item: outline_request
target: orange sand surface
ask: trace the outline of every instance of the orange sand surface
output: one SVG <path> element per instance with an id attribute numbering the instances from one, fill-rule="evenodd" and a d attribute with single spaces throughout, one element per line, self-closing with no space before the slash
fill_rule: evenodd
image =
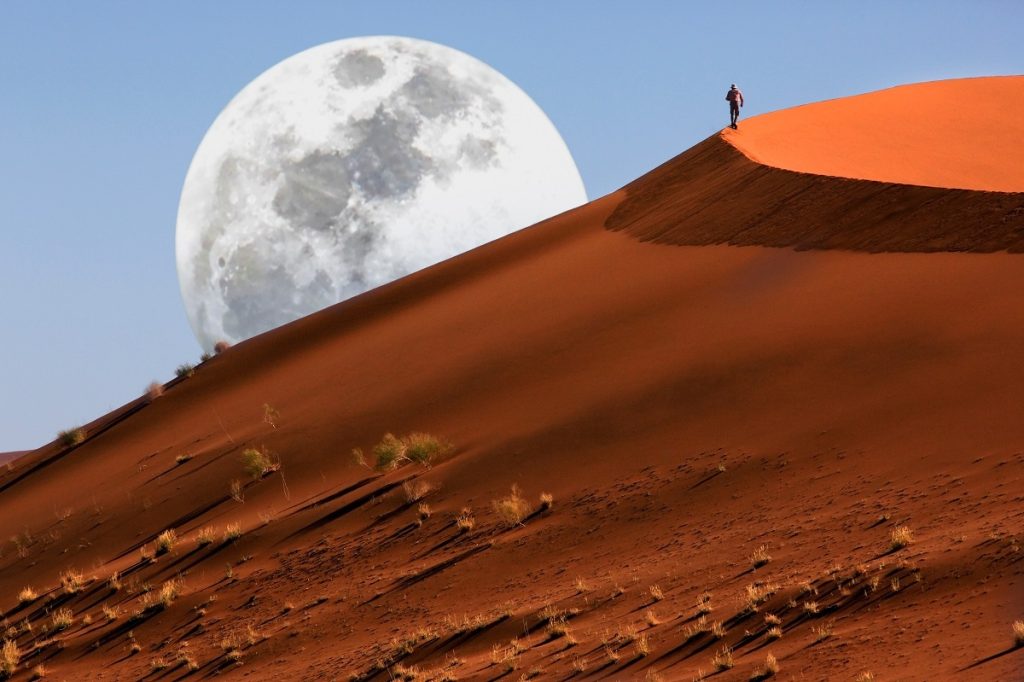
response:
<path id="1" fill-rule="evenodd" d="M 919 83 L 777 111 L 742 120 L 738 130 L 725 130 L 725 138 L 755 161 L 770 166 L 809 173 L 927 186 L 1010 192 L 1024 191 L 1024 160 L 1020 151 L 1024 141 L 1024 76 L 1004 76 Z"/>

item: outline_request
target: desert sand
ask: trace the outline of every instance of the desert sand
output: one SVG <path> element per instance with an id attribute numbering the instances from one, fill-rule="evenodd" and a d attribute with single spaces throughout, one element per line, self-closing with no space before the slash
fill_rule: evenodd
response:
<path id="1" fill-rule="evenodd" d="M 902 87 L 741 120 L 614 194 L 223 351 L 153 399 L 141 398 L 83 427 L 84 442 L 47 444 L 0 474 L 0 605 L 19 655 L 17 680 L 42 663 L 50 679 L 173 680 L 223 675 L 249 679 L 580 679 L 749 680 L 774 656 L 780 679 L 856 680 L 1021 679 L 1024 648 L 1015 648 L 1012 624 L 1024 618 L 1024 314 L 1024 182 L 1019 113 L 976 96 L 994 90 L 1024 100 L 1024 77 L 949 81 Z M 429 462 L 375 470 L 373 448 L 387 434 L 431 433 L 450 442 L 453 450 Z M 264 448 L 271 460 L 266 474 L 245 472 L 242 452 Z M 918 108 L 915 132 L 899 127 L 895 109 Z M 942 107 L 918 107 L 922 99 L 957 103 L 955 120 Z M 521 498 L 495 507 L 515 485 Z"/>

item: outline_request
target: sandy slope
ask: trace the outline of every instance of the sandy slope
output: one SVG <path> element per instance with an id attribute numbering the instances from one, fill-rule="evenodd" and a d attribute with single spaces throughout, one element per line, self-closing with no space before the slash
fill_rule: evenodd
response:
<path id="1" fill-rule="evenodd" d="M 150 403 L 140 400 L 88 426 L 89 439 L 74 448 L 46 445 L 0 476 L 0 537 L 9 538 L 0 561 L 0 601 L 11 626 L 30 618 L 34 632 L 16 634 L 27 667 L 45 661 L 55 679 L 182 679 L 190 673 L 182 664 L 154 672 L 150 663 L 188 655 L 200 666 L 194 677 L 220 672 L 257 679 L 389 679 L 405 666 L 462 679 L 566 678 L 641 679 L 653 671 L 672 681 L 713 672 L 712 655 L 732 646 L 735 666 L 715 679 L 746 680 L 770 651 L 779 659 L 781 679 L 849 679 L 868 669 L 880 680 L 1013 679 L 1024 666 L 1024 649 L 1012 649 L 1011 622 L 1024 617 L 1024 486 L 1022 265 L 1016 223 L 1024 195 L 971 192 L 919 201 L 915 189 L 870 182 L 877 196 L 838 180 L 757 165 L 717 135 L 616 194 L 232 348 Z M 411 464 L 381 475 L 353 463 L 351 448 L 369 449 L 386 431 L 438 433 L 455 443 L 454 456 L 430 468 Z M 502 528 L 491 504 L 515 483 L 532 506 L 521 526 Z M 241 470 L 240 451 L 262 445 L 278 455 L 282 470 L 254 482 Z M 185 582 L 176 602 L 129 617 L 147 584 L 156 589 L 177 575 Z M 400 484 L 429 482 L 431 515 L 420 523 Z M 93 617 L 51 637 L 41 627 L 60 606 Z M 138 550 L 170 527 L 184 539 L 150 564 Z M 829 200 L 799 201 L 813 190 L 856 207 L 856 217 L 835 230 L 821 217 L 841 214 Z M 73 568 L 94 579 L 75 595 L 61 594 L 57 575 Z M 696 600 L 711 593 L 707 625 L 722 623 L 721 638 L 698 627 Z M 901 524 L 913 529 L 915 543 L 890 552 L 890 531 Z M 959 207 L 955 225 L 928 213 L 945 200 Z M 781 618 L 782 638 L 768 640 L 765 614 Z M 894 219 L 893 201 L 906 201 L 917 222 Z M 477 525 L 461 534 L 453 521 L 467 507 Z M 220 532 L 230 523 L 241 523 L 242 538 L 221 543 Z M 764 544 L 772 560 L 754 570 L 749 556 Z M 16 593 L 27 584 L 43 595 L 19 607 Z M 236 638 L 242 665 L 231 662 L 220 644 Z M 211 525 L 217 541 L 198 548 L 194 536 Z M 125 609 L 111 624 L 99 612 L 104 602 Z M 231 481 L 244 482 L 244 502 L 229 496 Z M 554 496 L 551 509 L 540 509 L 541 492 Z M 120 590 L 106 583 L 119 570 Z M 753 138 L 754 118 L 740 130 Z"/>

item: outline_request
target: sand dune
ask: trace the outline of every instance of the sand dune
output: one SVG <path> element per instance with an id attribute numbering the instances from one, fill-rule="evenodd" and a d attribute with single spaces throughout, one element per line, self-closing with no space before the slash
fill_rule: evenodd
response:
<path id="1" fill-rule="evenodd" d="M 716 135 L 615 194 L 231 348 L 150 402 L 140 399 L 86 426 L 84 443 L 43 446 L 0 476 L 1 604 L 11 627 L 30 619 L 33 632 L 14 632 L 26 670 L 43 661 L 58 679 L 169 679 L 219 672 L 256 679 L 392 679 L 417 667 L 426 679 L 600 678 L 689 680 L 733 656 L 715 680 L 747 680 L 773 653 L 784 677 L 851 680 L 868 669 L 880 680 L 1013 679 L 1024 664 L 1024 649 L 1013 649 L 1012 622 L 1023 618 L 1024 445 L 1021 289 L 1020 193 L 980 191 L 972 145 L 954 137 L 942 189 L 907 186 L 914 174 L 847 179 L 822 175 L 801 156 L 799 168 L 754 163 L 786 126 L 802 130 L 805 107 L 781 112 L 743 122 L 739 134 Z M 444 461 L 378 472 L 355 463 L 352 448 L 368 452 L 384 434 L 435 433 L 455 445 Z M 861 130 L 888 125 L 866 96 L 827 104 Z M 256 481 L 242 469 L 245 448 L 266 448 L 281 467 Z M 493 503 L 519 487 L 527 518 L 506 526 Z M 971 111 L 971 127 L 1008 125 L 1012 111 Z M 179 595 L 164 606 L 144 595 L 180 578 Z M 81 571 L 85 584 L 73 595 L 60 588 L 60 572 Z M 145 559 L 167 528 L 181 538 L 167 553 Z M 76 622 L 54 634 L 52 614 L 70 608 Z M 894 550 L 890 534 L 905 525 L 915 541 Z M 1003 152 L 1019 159 L 1024 141 L 1006 137 Z M 1022 79 L 991 79 L 990 87 L 1023 89 Z M 28 584 L 41 595 L 19 606 L 18 592 Z M 200 547 L 196 536 L 213 527 L 216 539 Z M 230 524 L 239 524 L 240 538 L 221 540 Z M 755 568 L 752 558 L 762 546 L 770 559 Z M 960 90 L 965 80 L 926 86 Z M 109 623 L 102 605 L 123 609 Z M 703 621 L 696 604 L 710 593 Z"/>

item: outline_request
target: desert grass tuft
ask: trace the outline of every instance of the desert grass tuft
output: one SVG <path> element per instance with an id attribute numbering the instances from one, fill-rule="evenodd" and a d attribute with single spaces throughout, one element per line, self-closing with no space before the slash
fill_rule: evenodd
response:
<path id="1" fill-rule="evenodd" d="M 712 596 L 710 592 L 704 592 L 697 598 L 696 605 L 696 610 L 698 615 L 704 615 L 710 613 L 712 610 L 711 602 Z"/>
<path id="2" fill-rule="evenodd" d="M 718 671 L 722 671 L 730 669 L 734 666 L 732 651 L 728 646 L 724 646 L 719 650 L 717 651 L 711 660 L 713 667 Z"/>
<path id="3" fill-rule="evenodd" d="M 180 378 L 185 378 L 193 376 L 195 369 L 194 365 L 186 362 L 178 366 L 175 371 L 176 376 Z"/>
<path id="4" fill-rule="evenodd" d="M 874 682 L 875 678 L 874 674 L 869 671 L 863 671 L 857 675 L 854 682 Z"/>
<path id="5" fill-rule="evenodd" d="M 645 634 L 641 634 L 634 643 L 634 651 L 638 657 L 645 657 L 651 653 L 652 649 L 648 636 Z"/>
<path id="6" fill-rule="evenodd" d="M 211 544 L 215 541 L 216 535 L 215 529 L 211 526 L 206 526 L 198 531 L 196 535 L 196 545 L 200 548 L 205 547 Z"/>
<path id="7" fill-rule="evenodd" d="M 101 610 L 108 623 L 118 619 L 120 615 L 120 607 L 116 605 L 110 606 L 105 603 L 101 606 Z"/>
<path id="8" fill-rule="evenodd" d="M 177 579 L 172 579 L 164 583 L 161 587 L 158 597 L 161 607 L 166 608 L 170 607 L 180 594 L 182 587 L 182 582 Z"/>
<path id="9" fill-rule="evenodd" d="M 77 445 L 83 442 L 86 438 L 86 433 L 84 429 L 80 427 L 74 427 L 70 429 L 63 430 L 58 433 L 58 442 L 62 445 L 68 447 Z"/>
<path id="10" fill-rule="evenodd" d="M 0 673 L 4 679 L 12 677 L 16 671 L 20 662 L 21 654 L 17 644 L 14 640 L 5 640 L 0 651 Z"/>
<path id="11" fill-rule="evenodd" d="M 231 347 L 231 343 L 225 340 L 219 340 L 214 345 L 214 353 L 218 355 L 226 351 Z"/>
<path id="12" fill-rule="evenodd" d="M 553 495 L 546 492 L 542 492 L 539 499 L 540 501 L 540 508 L 545 511 L 550 510 L 553 505 Z"/>
<path id="13" fill-rule="evenodd" d="M 434 487 L 429 482 L 413 480 L 408 480 L 403 482 L 402 487 L 406 502 L 410 504 L 418 502 L 434 491 Z"/>
<path id="14" fill-rule="evenodd" d="M 164 394 L 164 388 L 163 384 L 154 381 L 149 384 L 145 392 L 145 396 L 150 402 L 160 397 Z"/>
<path id="15" fill-rule="evenodd" d="M 658 602 L 664 599 L 664 593 L 662 589 L 658 584 L 654 584 L 649 587 L 648 592 L 650 597 L 653 602 Z"/>
<path id="16" fill-rule="evenodd" d="M 26 586 L 18 593 L 18 602 L 22 605 L 34 602 L 38 598 L 38 594 L 30 586 Z"/>
<path id="17" fill-rule="evenodd" d="M 762 567 L 771 561 L 771 557 L 768 551 L 768 545 L 761 545 L 752 553 L 750 559 L 751 563 L 755 569 Z"/>
<path id="18" fill-rule="evenodd" d="M 501 525 L 508 528 L 520 525 L 529 513 L 529 505 L 526 500 L 522 497 L 520 489 L 515 485 L 513 485 L 509 495 L 493 501 L 492 505 L 499 518 Z"/>
<path id="19" fill-rule="evenodd" d="M 156 555 L 162 555 L 171 552 L 176 545 L 178 539 L 176 533 L 173 529 L 167 529 L 159 534 L 156 539 L 155 543 Z"/>
<path id="20" fill-rule="evenodd" d="M 248 474 L 255 480 L 259 480 L 280 469 L 280 464 L 276 462 L 269 452 L 264 448 L 248 448 L 242 451 L 240 458 L 242 462 L 244 471 Z"/>
<path id="21" fill-rule="evenodd" d="M 908 546 L 914 541 L 913 533 L 908 526 L 897 526 L 891 530 L 890 537 L 890 550 L 895 551 Z"/>
<path id="22" fill-rule="evenodd" d="M 32 669 L 32 674 L 29 679 L 33 681 L 44 679 L 48 675 L 49 671 L 44 664 L 40 663 Z"/>
<path id="23" fill-rule="evenodd" d="M 1013 641 L 1016 648 L 1024 647 L 1024 621 L 1018 620 L 1012 624 Z"/>
<path id="24" fill-rule="evenodd" d="M 85 579 L 82 573 L 72 569 L 60 573 L 60 580 L 62 588 L 65 593 L 71 595 L 76 594 L 85 586 Z"/>
<path id="25" fill-rule="evenodd" d="M 783 631 L 781 627 L 777 625 L 768 628 L 766 632 L 766 637 L 770 640 L 775 640 L 780 639 L 783 635 Z"/>
<path id="26" fill-rule="evenodd" d="M 766 657 L 764 665 L 754 671 L 750 678 L 753 681 L 757 681 L 769 679 L 778 673 L 780 668 L 776 657 L 769 652 Z"/>
<path id="27" fill-rule="evenodd" d="M 462 534 L 470 531 L 475 527 L 475 519 L 471 511 L 468 507 L 462 509 L 455 520 L 455 525 Z"/>
<path id="28" fill-rule="evenodd" d="M 833 633 L 833 621 L 828 621 L 816 626 L 812 626 L 812 632 L 814 633 L 816 642 L 820 642 L 830 638 Z"/>
<path id="29" fill-rule="evenodd" d="M 70 628 L 74 621 L 74 618 L 72 610 L 68 608 L 59 608 L 50 615 L 54 630 L 58 631 L 62 631 Z"/>
<path id="30" fill-rule="evenodd" d="M 232 523 L 225 526 L 223 537 L 225 543 L 234 541 L 238 539 L 242 536 L 242 531 L 239 523 Z"/>

